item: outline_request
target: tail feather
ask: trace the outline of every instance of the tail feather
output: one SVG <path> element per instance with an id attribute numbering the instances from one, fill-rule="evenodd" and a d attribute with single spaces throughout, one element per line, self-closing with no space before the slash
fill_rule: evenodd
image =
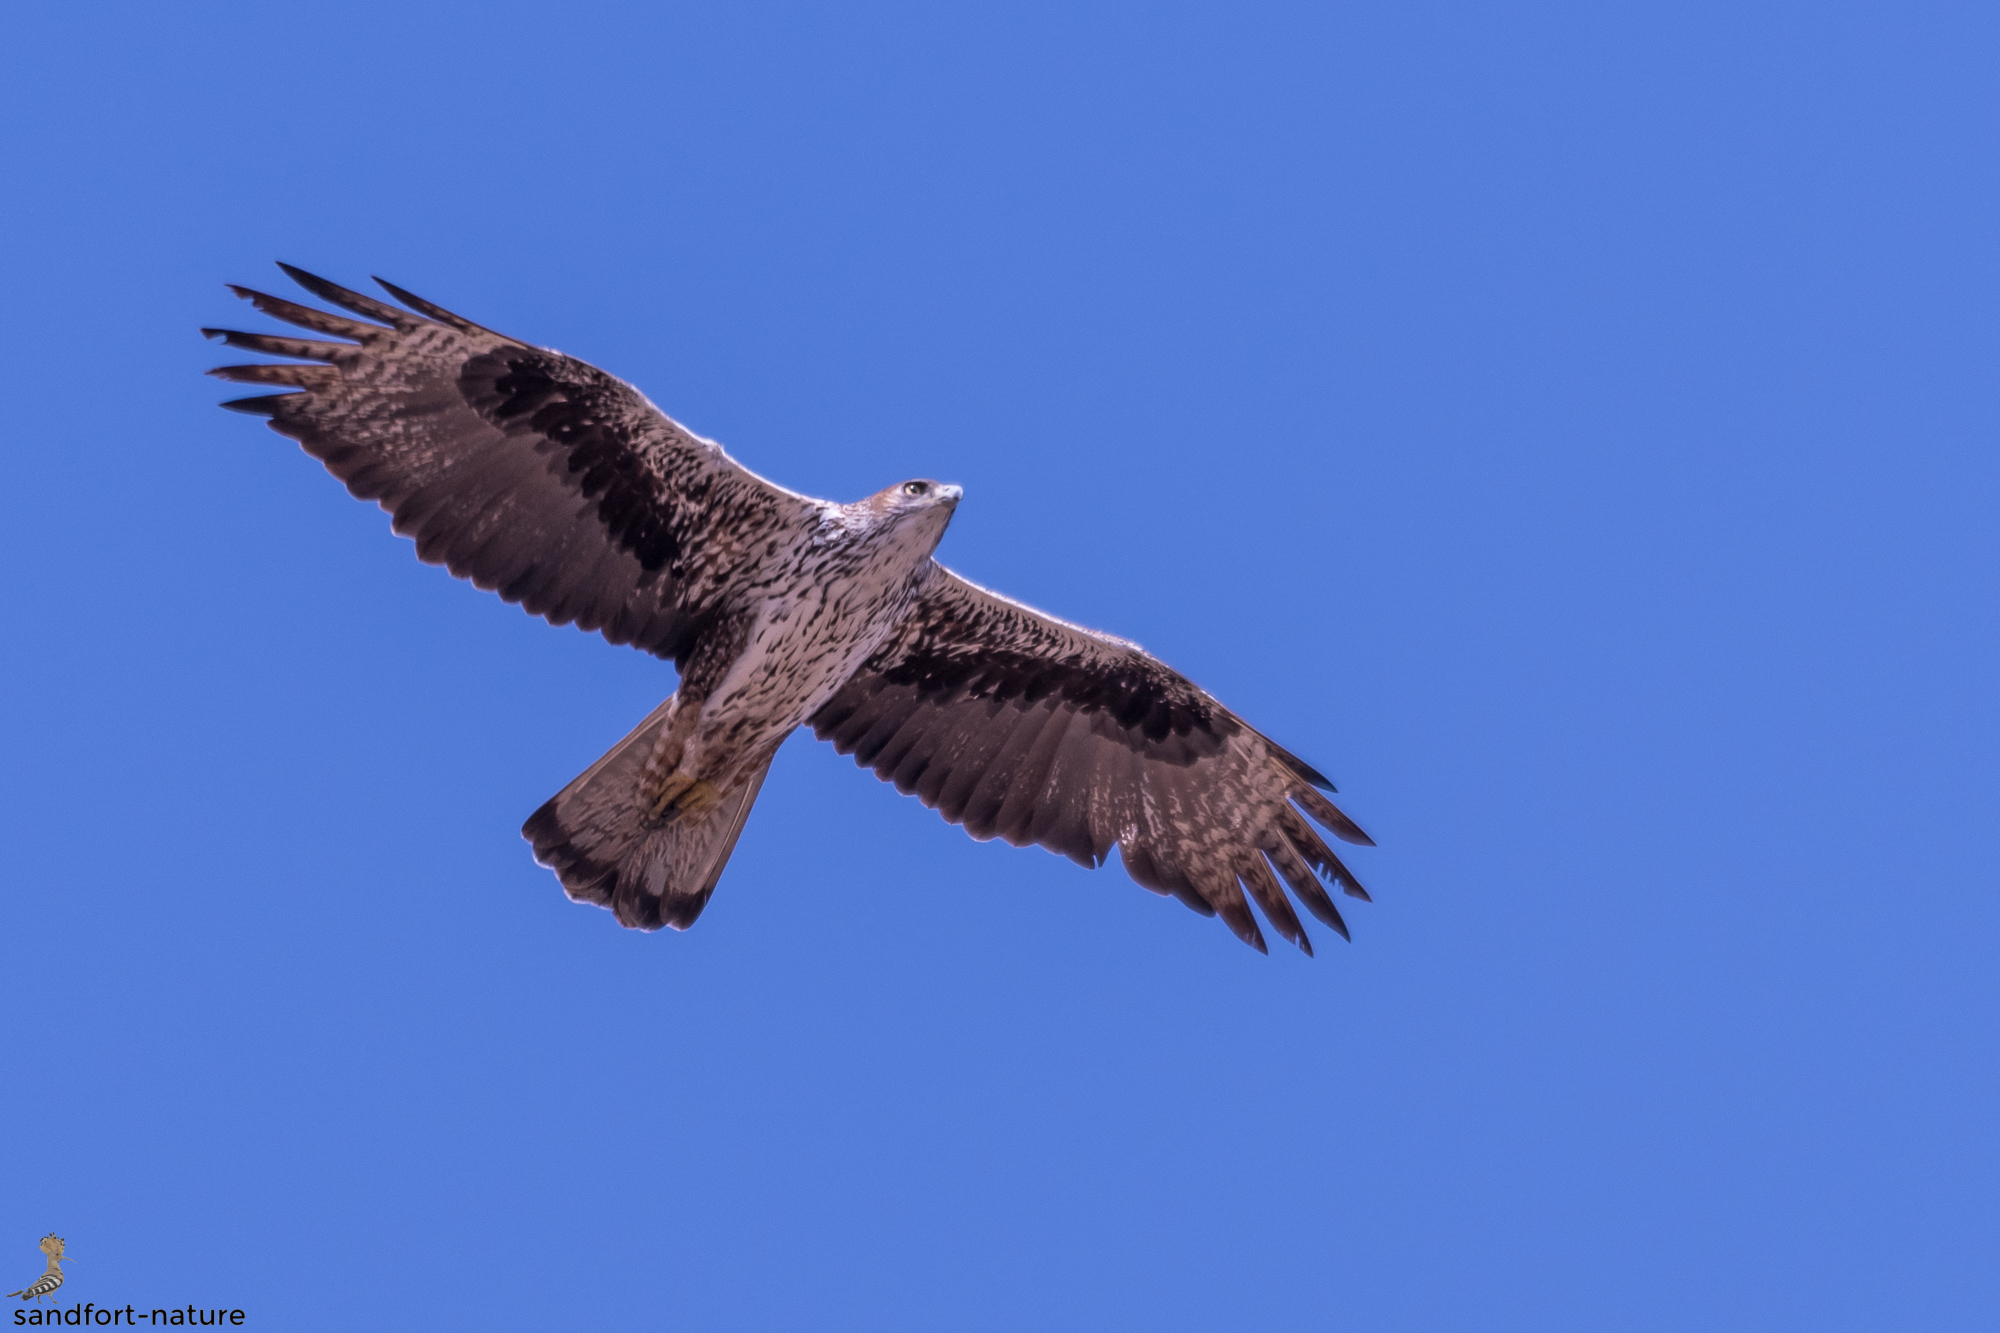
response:
<path id="1" fill-rule="evenodd" d="M 650 820 L 641 796 L 640 775 L 669 712 L 665 703 L 628 736 L 538 810 L 525 823 L 522 831 L 538 862 L 556 873 L 570 899 L 609 907 L 623 926 L 646 930 L 688 928 L 700 915 L 720 878 L 768 770 L 768 757 L 704 813 L 663 824 Z"/>

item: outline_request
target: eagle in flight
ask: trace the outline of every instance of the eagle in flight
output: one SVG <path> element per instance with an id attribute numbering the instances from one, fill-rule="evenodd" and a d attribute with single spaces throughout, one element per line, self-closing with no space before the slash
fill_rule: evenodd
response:
<path id="1" fill-rule="evenodd" d="M 523 834 L 572 899 L 606 906 L 628 928 L 690 927 L 709 900 L 779 745 L 801 724 L 979 839 L 1038 844 L 1093 869 L 1116 847 L 1132 880 L 1224 922 L 1244 942 L 1266 949 L 1250 900 L 1279 934 L 1310 954 L 1312 946 L 1282 886 L 1344 938 L 1348 929 L 1321 879 L 1364 901 L 1368 895 L 1305 817 L 1352 844 L 1372 841 L 1322 794 L 1328 780 L 1135 644 L 1068 623 L 973 584 L 931 558 L 963 494 L 959 487 L 918 478 L 846 505 L 810 498 L 768 482 L 665 415 L 629 384 L 573 358 L 490 331 L 383 281 L 396 306 L 282 265 L 298 284 L 345 315 L 232 286 L 258 310 L 318 337 L 203 329 L 227 345 L 286 360 L 214 369 L 221 379 L 291 390 L 227 402 L 298 441 L 358 498 L 378 502 L 419 555 L 557 625 L 571 624 L 674 662 L 677 692 L 525 822 Z"/>

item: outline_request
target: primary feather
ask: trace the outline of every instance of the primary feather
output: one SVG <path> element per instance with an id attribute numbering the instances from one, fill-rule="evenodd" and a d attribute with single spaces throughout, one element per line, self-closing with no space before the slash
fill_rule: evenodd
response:
<path id="1" fill-rule="evenodd" d="M 845 506 L 800 495 L 762 479 L 658 410 L 631 386 L 576 359 L 500 335 L 385 282 L 395 306 L 286 266 L 286 273 L 346 316 L 233 287 L 261 311 L 327 339 L 205 329 L 227 345 L 290 360 L 221 367 L 217 377 L 293 390 L 228 402 L 297 440 L 358 497 L 379 503 L 421 556 L 557 624 L 572 623 L 671 660 L 682 675 L 678 692 L 626 740 L 538 811 L 523 830 L 573 898 L 609 906 L 627 926 L 686 928 L 709 900 L 778 744 L 801 724 L 978 838 L 1040 845 L 1094 868 L 1115 848 L 1135 882 L 1223 920 L 1246 943 L 1266 948 L 1250 902 L 1283 937 L 1312 952 L 1285 886 L 1322 922 L 1348 933 L 1321 880 L 1367 897 L 1306 816 L 1350 843 L 1370 839 L 1320 792 L 1327 781 L 1137 645 L 1070 624 L 967 582 L 930 558 L 959 500 L 959 488 L 914 480 Z"/>

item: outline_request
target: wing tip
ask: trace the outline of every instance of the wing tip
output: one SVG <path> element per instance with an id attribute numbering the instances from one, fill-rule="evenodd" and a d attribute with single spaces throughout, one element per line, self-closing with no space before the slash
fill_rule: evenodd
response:
<path id="1" fill-rule="evenodd" d="M 1339 789 L 1330 779 L 1306 762 L 1266 738 L 1266 742 L 1285 766 L 1301 779 L 1315 787 L 1327 792 L 1337 794 Z"/>
<path id="2" fill-rule="evenodd" d="M 389 327 L 407 332 L 421 326 L 422 320 L 408 312 L 337 284 L 283 261 L 275 261 L 280 269 L 303 289 L 338 307 L 368 319 L 378 320 Z"/>
<path id="3" fill-rule="evenodd" d="M 396 300 L 430 319 L 469 335 L 481 335 L 502 338 L 506 337 L 475 323 L 388 281 L 378 275 L 371 275 L 371 279 Z"/>
<path id="4" fill-rule="evenodd" d="M 1291 800 L 1316 822 L 1328 829 L 1339 839 L 1350 844 L 1372 847 L 1377 844 L 1359 825 L 1319 792 L 1310 788 L 1294 788 L 1288 794 Z"/>
<path id="5" fill-rule="evenodd" d="M 217 405 L 227 410 L 255 416 L 274 417 L 285 400 L 302 396 L 296 392 L 278 394 L 260 395 L 224 401 Z"/>

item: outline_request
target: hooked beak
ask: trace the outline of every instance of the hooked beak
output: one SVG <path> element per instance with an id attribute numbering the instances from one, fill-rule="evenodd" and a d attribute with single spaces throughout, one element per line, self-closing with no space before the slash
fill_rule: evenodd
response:
<path id="1" fill-rule="evenodd" d="M 938 489 L 939 498 L 941 502 L 955 508 L 963 495 L 963 488 L 956 485 L 941 485 Z"/>

